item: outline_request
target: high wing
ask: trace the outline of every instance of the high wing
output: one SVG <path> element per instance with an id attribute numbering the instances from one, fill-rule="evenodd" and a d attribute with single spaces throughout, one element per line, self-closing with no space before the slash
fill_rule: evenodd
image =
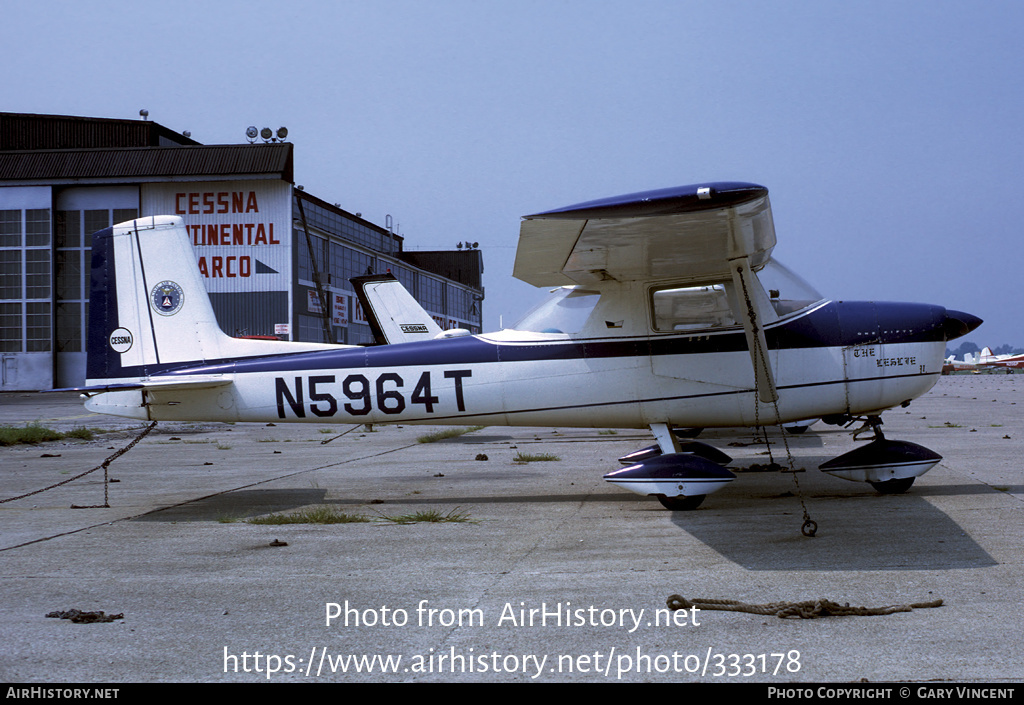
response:
<path id="1" fill-rule="evenodd" d="M 753 286 L 752 277 L 770 258 L 776 240 L 767 188 L 755 184 L 723 182 L 700 185 L 691 185 L 596 200 L 524 217 L 522 224 L 513 275 L 535 286 L 586 284 L 608 281 L 732 281 L 744 311 L 736 312 L 744 327 L 760 399 L 767 404 L 778 399 L 768 355 L 763 326 L 778 318 L 759 286 Z"/>
<path id="2" fill-rule="evenodd" d="M 755 271 L 767 262 L 776 241 L 767 188 L 751 183 L 713 183 L 649 191 L 588 202 L 523 217 L 513 276 L 536 286 L 555 286 L 590 283 L 605 280 L 709 279 L 733 277 L 730 261 L 745 257 Z"/>

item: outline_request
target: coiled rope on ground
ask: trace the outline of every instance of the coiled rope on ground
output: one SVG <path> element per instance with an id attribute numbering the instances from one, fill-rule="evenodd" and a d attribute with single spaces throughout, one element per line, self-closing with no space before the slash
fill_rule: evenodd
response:
<path id="1" fill-rule="evenodd" d="M 772 615 L 782 618 L 795 618 L 808 619 L 820 617 L 839 616 L 864 616 L 883 615 L 910 611 L 914 609 L 940 607 L 944 601 L 940 599 L 932 601 L 872 608 L 864 607 L 852 607 L 848 604 L 843 605 L 823 598 L 800 602 L 775 602 L 764 604 L 749 604 L 734 600 L 712 599 L 700 599 L 688 600 L 675 593 L 667 598 L 667 604 L 670 610 L 691 609 L 733 611 L 764 615 Z"/>

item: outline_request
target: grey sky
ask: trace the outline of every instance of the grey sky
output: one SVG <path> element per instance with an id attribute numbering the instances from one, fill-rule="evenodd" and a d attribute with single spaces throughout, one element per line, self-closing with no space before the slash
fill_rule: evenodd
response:
<path id="1" fill-rule="evenodd" d="M 1024 4 L 1016 2 L 675 2 L 379 0 L 356 2 L 3 2 L 5 71 L 1 79 L 5 111 L 134 118 L 145 107 L 153 120 L 207 144 L 243 142 L 245 126 L 287 126 L 296 148 L 296 180 L 312 193 L 382 225 L 389 213 L 412 248 L 449 248 L 464 240 L 479 241 L 485 257 L 485 329 L 517 318 L 538 294 L 511 278 L 519 216 L 604 196 L 713 180 L 753 181 L 770 188 L 779 243 L 775 254 L 831 298 L 924 301 L 967 311 L 987 320 L 969 339 L 981 345 L 1024 344 L 1016 292 L 1024 253 L 1018 217 L 1024 158 L 1020 35 L 1024 27 Z"/>

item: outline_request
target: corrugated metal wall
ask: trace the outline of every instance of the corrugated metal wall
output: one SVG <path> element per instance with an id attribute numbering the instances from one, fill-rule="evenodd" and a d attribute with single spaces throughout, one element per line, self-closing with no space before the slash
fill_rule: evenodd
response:
<path id="1" fill-rule="evenodd" d="M 406 251 L 398 255 L 401 259 L 417 267 L 477 289 L 481 289 L 483 267 L 481 250 L 453 250 L 451 251 Z"/>
<path id="2" fill-rule="evenodd" d="M 259 336 L 275 334 L 275 324 L 289 322 L 288 292 L 249 292 L 245 293 L 231 293 L 211 294 L 210 298 L 218 323 L 224 332 L 232 336 Z"/>

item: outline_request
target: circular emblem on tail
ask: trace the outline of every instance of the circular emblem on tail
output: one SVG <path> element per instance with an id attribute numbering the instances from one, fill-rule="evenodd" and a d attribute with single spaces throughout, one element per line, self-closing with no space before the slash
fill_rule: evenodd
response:
<path id="1" fill-rule="evenodd" d="M 151 292 L 151 302 L 154 309 L 158 313 L 165 316 L 169 316 L 178 312 L 181 308 L 183 304 L 183 290 L 178 284 L 172 281 L 162 281 L 155 286 Z"/>
<path id="2" fill-rule="evenodd" d="M 126 352 L 132 347 L 133 341 L 132 335 L 130 331 L 124 328 L 117 328 L 109 336 L 108 341 L 110 346 L 115 352 L 120 353 Z"/>

